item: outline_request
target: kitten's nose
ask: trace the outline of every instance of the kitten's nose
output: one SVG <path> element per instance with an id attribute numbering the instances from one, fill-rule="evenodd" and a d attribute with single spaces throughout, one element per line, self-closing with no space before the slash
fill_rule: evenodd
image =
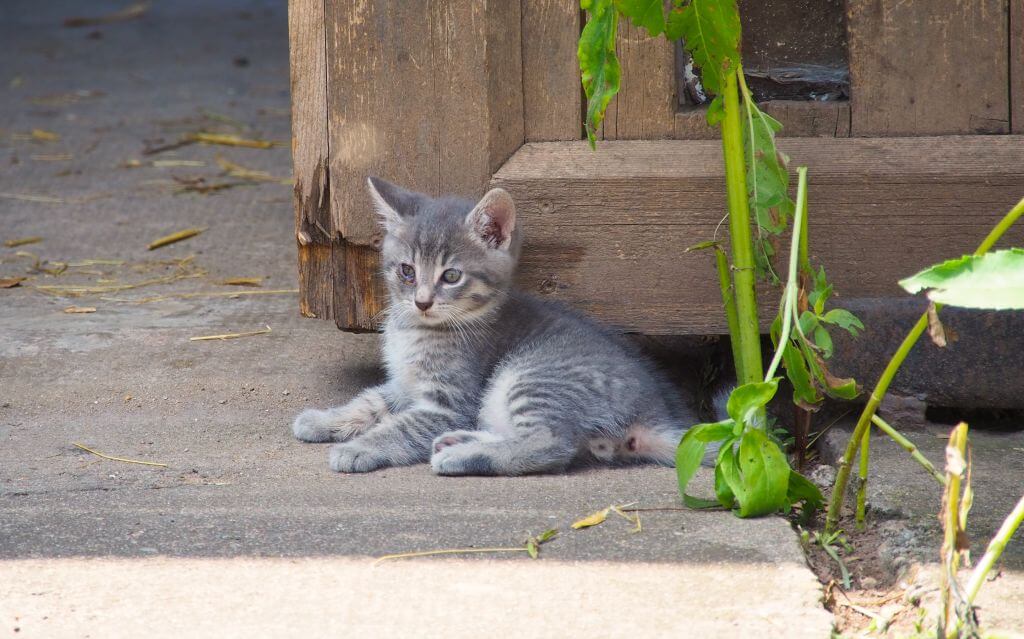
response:
<path id="1" fill-rule="evenodd" d="M 422 311 L 426 311 L 431 307 L 433 303 L 432 299 L 424 301 L 417 300 L 415 300 L 415 305 Z"/>

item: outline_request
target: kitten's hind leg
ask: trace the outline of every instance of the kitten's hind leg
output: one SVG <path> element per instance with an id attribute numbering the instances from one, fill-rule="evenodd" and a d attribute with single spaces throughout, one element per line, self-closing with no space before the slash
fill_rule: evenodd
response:
<path id="1" fill-rule="evenodd" d="M 492 475 L 509 476 L 562 471 L 572 462 L 577 452 L 573 443 L 546 426 L 520 425 L 511 436 L 505 436 L 486 431 L 455 431 L 443 434 L 434 440 L 431 467 L 436 474 L 452 476 L 467 475 Z"/>
<path id="2" fill-rule="evenodd" d="M 345 441 L 373 427 L 390 412 L 388 402 L 384 393 L 386 387 L 380 386 L 367 389 L 343 406 L 324 410 L 310 409 L 299 414 L 293 423 L 292 428 L 294 436 L 301 441 L 318 443 L 323 442 L 336 442 Z"/>

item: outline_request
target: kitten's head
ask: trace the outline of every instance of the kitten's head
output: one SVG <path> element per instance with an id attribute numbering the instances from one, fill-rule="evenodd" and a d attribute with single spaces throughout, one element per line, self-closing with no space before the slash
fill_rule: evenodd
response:
<path id="1" fill-rule="evenodd" d="M 414 322 L 429 325 L 471 324 L 481 319 L 500 304 L 511 285 L 518 256 L 519 240 L 514 204 L 508 193 L 501 189 L 492 189 L 478 202 L 451 197 L 435 198 L 407 190 L 378 178 L 368 178 L 369 189 L 386 234 L 381 249 L 383 274 L 391 297 L 392 311 Z"/>

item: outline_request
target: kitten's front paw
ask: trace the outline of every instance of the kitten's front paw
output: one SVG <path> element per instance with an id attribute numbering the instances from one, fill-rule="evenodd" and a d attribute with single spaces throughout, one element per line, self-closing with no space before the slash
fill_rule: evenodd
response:
<path id="1" fill-rule="evenodd" d="M 292 425 L 292 430 L 295 437 L 301 441 L 315 443 L 327 442 L 333 440 L 334 432 L 331 426 L 330 411 L 307 409 L 298 415 Z"/>
<path id="2" fill-rule="evenodd" d="M 369 472 L 390 465 L 387 459 L 377 451 L 355 442 L 346 442 L 331 446 L 329 450 L 329 465 L 332 471 L 347 473 L 356 473 Z"/>

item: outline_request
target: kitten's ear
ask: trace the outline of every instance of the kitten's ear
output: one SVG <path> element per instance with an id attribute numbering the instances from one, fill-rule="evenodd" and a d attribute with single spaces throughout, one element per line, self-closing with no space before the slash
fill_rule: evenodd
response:
<path id="1" fill-rule="evenodd" d="M 420 194 L 410 191 L 380 178 L 370 176 L 367 180 L 368 188 L 378 214 L 380 224 L 390 233 L 402 225 L 404 219 L 412 216 L 415 212 L 422 197 Z"/>
<path id="2" fill-rule="evenodd" d="M 515 207 L 511 197 L 506 191 L 500 188 L 496 188 L 487 192 L 467 216 L 466 222 L 474 236 L 484 243 L 487 247 L 494 249 L 508 249 L 511 244 L 513 232 L 515 228 Z"/>

